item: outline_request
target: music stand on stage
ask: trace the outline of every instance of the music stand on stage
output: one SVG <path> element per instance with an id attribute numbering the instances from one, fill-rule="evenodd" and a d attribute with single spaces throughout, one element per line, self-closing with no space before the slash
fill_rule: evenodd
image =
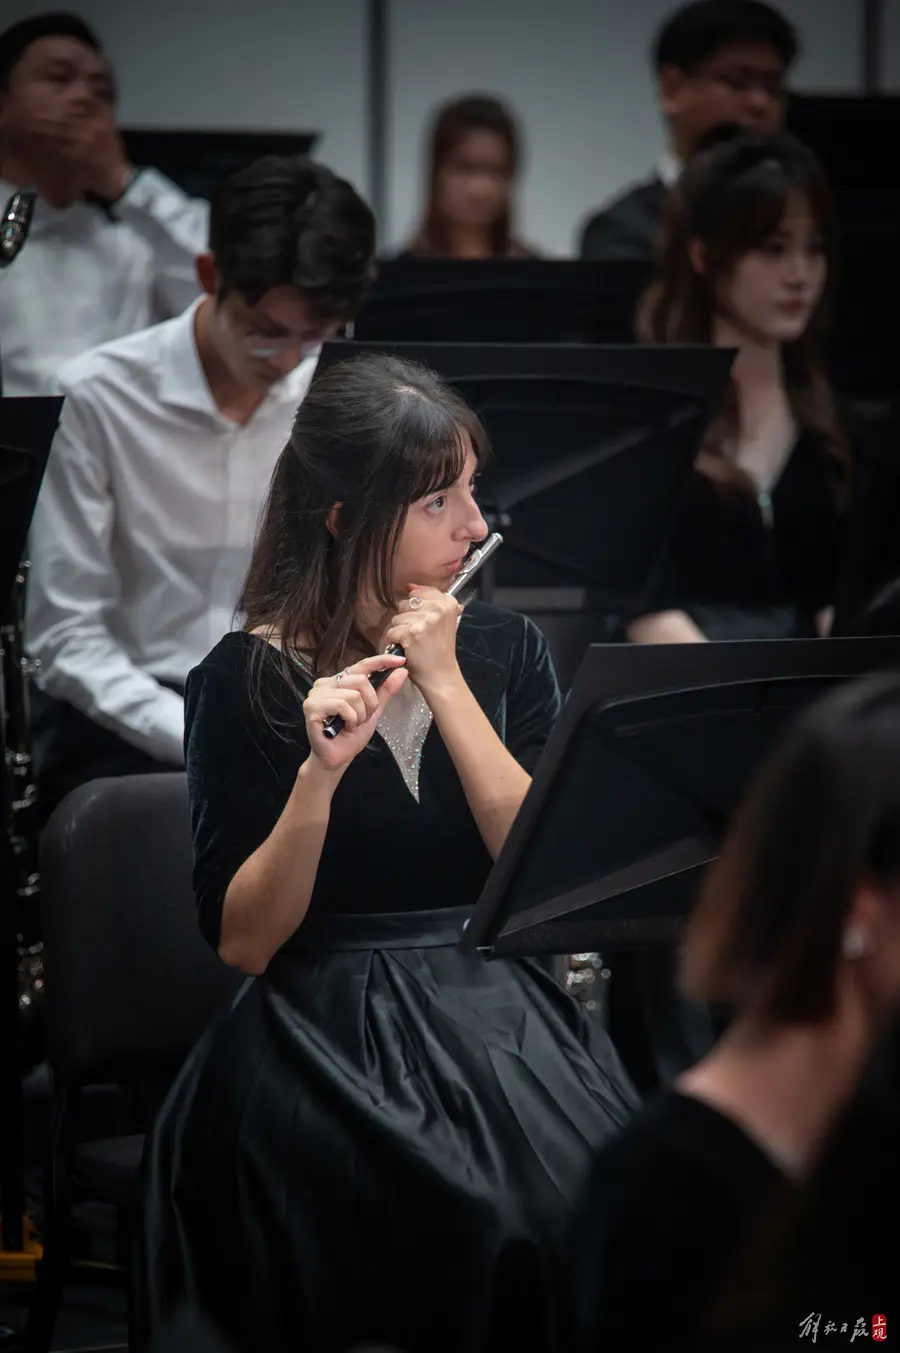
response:
<path id="1" fill-rule="evenodd" d="M 506 542 L 493 561 L 481 594 L 534 614 L 534 593 L 585 591 L 584 607 L 613 615 L 641 599 L 662 556 L 680 495 L 712 412 L 723 396 L 733 358 L 732 351 L 702 346 L 610 347 L 473 344 L 387 344 L 343 341 L 325 345 L 317 371 L 358 352 L 388 352 L 433 368 L 458 390 L 484 421 L 495 451 L 478 484 L 481 504 L 503 531 Z M 494 588 L 506 588 L 507 596 L 495 596 Z"/>
<path id="2" fill-rule="evenodd" d="M 834 290 L 827 343 L 831 379 L 843 398 L 864 404 L 893 398 L 900 384 L 900 327 L 895 320 L 900 306 L 900 260 L 896 246 L 900 224 L 900 187 L 896 175 L 884 173 L 883 146 L 895 143 L 900 132 L 900 96 L 880 92 L 874 95 L 794 95 L 788 104 L 787 127 L 815 152 L 824 169 L 834 199 L 837 236 L 835 243 Z"/>
<path id="3" fill-rule="evenodd" d="M 127 127 L 120 130 L 129 160 L 138 166 L 154 166 L 190 196 L 211 199 L 222 182 L 266 155 L 293 156 L 310 156 L 322 136 L 319 132 L 233 129 L 219 130 L 152 127 Z"/>
<path id="4" fill-rule="evenodd" d="M 17 894 L 17 836 L 15 815 L 21 811 L 22 778 L 29 779 L 30 766 L 19 764 L 11 752 L 10 723 L 23 713 L 17 708 L 14 691 L 7 688 L 9 653 L 16 651 L 20 622 L 19 608 L 21 584 L 17 581 L 39 489 L 63 403 L 62 397 L 0 398 L 0 639 L 3 652 L 0 673 L 0 766 L 3 820 L 0 824 L 0 1106 L 0 1209 L 3 1213 L 0 1240 L 0 1268 L 5 1276 L 16 1276 L 33 1267 L 34 1257 L 26 1252 L 23 1140 L 22 1068 L 18 981 L 17 910 L 22 900 Z M 21 674 L 11 673 L 14 685 Z"/>
<path id="5" fill-rule="evenodd" d="M 797 711 L 838 684 L 880 668 L 900 667 L 900 637 L 821 640 L 795 640 L 668 646 L 596 645 L 589 648 L 553 733 L 536 769 L 530 789 L 462 937 L 462 948 L 492 957 L 665 949 L 675 943 L 705 867 L 716 857 L 730 817 L 761 758 Z M 647 1068 L 659 1058 L 633 1005 L 618 1028 L 611 1012 L 610 1033 L 624 1059 L 647 1085 Z"/>
<path id="6" fill-rule="evenodd" d="M 353 323 L 353 337 L 365 342 L 516 343 L 628 343 L 634 338 L 634 310 L 653 273 L 650 265 L 639 262 L 616 263 L 568 260 L 462 260 L 401 257 L 380 262 L 376 283 Z"/>
<path id="7" fill-rule="evenodd" d="M 0 609 L 4 610 L 13 591 L 20 563 L 24 556 L 29 531 L 52 440 L 58 424 L 63 404 L 63 397 L 9 397 L 0 399 Z"/>

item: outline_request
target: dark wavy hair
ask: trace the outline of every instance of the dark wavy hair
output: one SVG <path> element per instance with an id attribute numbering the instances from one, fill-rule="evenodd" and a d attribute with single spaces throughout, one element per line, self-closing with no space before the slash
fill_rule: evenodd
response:
<path id="1" fill-rule="evenodd" d="M 298 412 L 290 437 L 277 463 L 239 607 L 247 631 L 263 630 L 279 635 L 283 675 L 295 686 L 298 659 L 317 676 L 337 672 L 350 660 L 375 651 L 356 625 L 356 607 L 361 587 L 367 586 L 385 611 L 395 604 L 391 589 L 392 564 L 410 504 L 454 485 L 463 470 L 470 443 L 480 466 L 489 454 L 488 438 L 477 416 L 435 373 L 422 366 L 384 354 L 366 354 L 338 362 L 317 374 Z M 330 531 L 327 518 L 335 504 L 340 504 L 338 530 Z"/>
<path id="2" fill-rule="evenodd" d="M 521 138 L 513 113 L 502 103 L 490 95 L 471 95 L 446 103 L 437 110 L 431 129 L 429 143 L 426 202 L 423 221 L 411 244 L 412 251 L 424 255 L 447 256 L 450 248 L 446 222 L 440 210 L 439 187 L 441 173 L 462 142 L 472 133 L 487 132 L 501 138 L 506 151 L 508 176 L 513 181 L 519 169 L 521 158 Z M 509 204 L 490 228 L 490 246 L 492 254 L 498 257 L 527 254 L 528 250 L 514 235 L 511 209 Z"/>
<path id="3" fill-rule="evenodd" d="M 667 200 L 656 275 L 638 308 L 637 334 L 645 342 L 710 344 L 721 287 L 745 255 L 761 246 L 779 229 L 789 198 L 797 194 L 807 201 L 826 253 L 829 281 L 833 275 L 835 232 L 831 196 L 826 176 L 814 154 L 801 142 L 787 133 L 764 137 L 729 129 L 715 129 L 700 152 L 690 161 Z M 802 337 L 783 348 L 786 390 L 798 425 L 815 434 L 833 463 L 835 498 L 845 502 L 851 469 L 848 439 L 840 422 L 823 355 L 822 340 L 828 319 L 828 285 Z M 708 431 L 696 467 L 721 483 L 752 491 L 751 479 L 725 453 L 726 445 L 740 432 L 737 390 L 732 382 L 724 405 Z M 692 245 L 699 242 L 704 247 L 705 267 L 702 274 L 692 265 Z"/>
<path id="4" fill-rule="evenodd" d="M 229 178 L 219 188 L 210 207 L 209 246 L 221 277 L 220 300 L 235 291 L 253 305 L 269 290 L 286 285 L 300 292 L 322 320 L 350 319 L 364 297 L 373 278 L 376 229 L 373 213 L 349 182 L 337 176 L 330 169 L 304 156 L 265 156 Z"/>
<path id="5" fill-rule="evenodd" d="M 889 890 L 900 884 L 900 675 L 891 672 L 847 684 L 805 710 L 756 777 L 734 821 L 721 854 L 709 870 L 685 934 L 682 984 L 688 995 L 711 1004 L 745 1010 L 752 1005 L 760 1017 L 775 1022 L 801 1023 L 825 1020 L 832 1012 L 844 926 L 857 889 L 864 881 Z"/>

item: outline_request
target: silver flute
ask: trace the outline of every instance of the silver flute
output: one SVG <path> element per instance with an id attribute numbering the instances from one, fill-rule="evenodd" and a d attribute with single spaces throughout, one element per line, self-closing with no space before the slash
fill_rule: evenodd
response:
<path id="1" fill-rule="evenodd" d="M 472 577 L 484 564 L 503 542 L 503 536 L 495 531 L 482 544 L 471 551 L 447 592 L 451 596 L 456 597 Z M 332 715 L 325 722 L 323 728 L 324 735 L 330 739 L 335 739 L 344 727 L 344 722 L 340 715 Z M 372 673 L 369 678 L 370 684 L 377 690 L 395 668 L 385 668 Z M 398 656 L 404 654 L 401 645 L 392 644 L 385 651 L 385 655 Z"/>

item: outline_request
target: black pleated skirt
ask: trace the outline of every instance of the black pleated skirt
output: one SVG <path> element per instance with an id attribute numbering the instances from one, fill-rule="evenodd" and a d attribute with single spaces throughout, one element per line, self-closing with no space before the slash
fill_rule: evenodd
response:
<path id="1" fill-rule="evenodd" d="M 188 1058 L 149 1137 L 144 1161 L 134 1273 L 133 1324 L 139 1349 L 158 1333 L 181 1302 L 197 1302 L 239 1350 L 270 1353 L 345 1353 L 358 1343 L 385 1343 L 407 1353 L 485 1353 L 516 1346 L 531 1353 L 559 1353 L 568 1344 L 564 1260 L 569 1220 L 595 1149 L 628 1121 L 636 1099 L 610 1044 L 545 968 L 533 961 L 488 961 L 457 948 L 467 910 L 366 917 L 310 917 L 261 978 L 249 981 Z"/>

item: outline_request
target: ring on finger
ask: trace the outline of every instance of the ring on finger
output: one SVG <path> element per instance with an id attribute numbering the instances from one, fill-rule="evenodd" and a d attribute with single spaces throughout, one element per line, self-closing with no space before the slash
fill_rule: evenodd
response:
<path id="1" fill-rule="evenodd" d="M 423 600 L 421 596 L 413 594 L 409 599 L 409 605 L 411 609 L 417 610 L 423 605 Z"/>
<path id="2" fill-rule="evenodd" d="M 342 669 L 337 675 L 337 684 L 339 688 L 342 686 L 342 681 L 346 673 L 346 669 Z"/>

